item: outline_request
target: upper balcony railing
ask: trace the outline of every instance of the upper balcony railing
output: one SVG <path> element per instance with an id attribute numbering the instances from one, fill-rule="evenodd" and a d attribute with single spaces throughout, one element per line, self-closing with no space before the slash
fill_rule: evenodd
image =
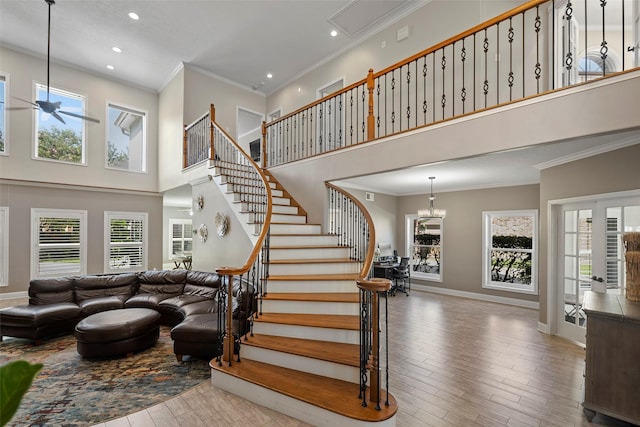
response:
<path id="1" fill-rule="evenodd" d="M 584 0 L 578 1 L 556 0 L 533 0 L 378 72 L 371 70 L 365 78 L 263 126 L 263 166 L 269 167 L 306 158 L 427 126 L 468 114 L 492 108 L 632 69 L 638 66 L 640 47 L 637 40 L 639 11 L 633 9 L 633 0 Z"/>

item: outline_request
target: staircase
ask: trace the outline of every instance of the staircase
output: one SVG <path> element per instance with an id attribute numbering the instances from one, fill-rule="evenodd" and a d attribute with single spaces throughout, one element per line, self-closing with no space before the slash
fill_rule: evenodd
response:
<path id="1" fill-rule="evenodd" d="M 396 400 L 389 394 L 384 392 L 381 408 L 363 407 L 359 392 L 360 370 L 360 316 L 359 293 L 355 282 L 360 270 L 359 263 L 349 258 L 350 248 L 338 245 L 340 236 L 322 233 L 320 224 L 308 224 L 306 214 L 274 178 L 267 173 L 272 194 L 273 207 L 270 230 L 269 277 L 259 298 L 258 311 L 254 317 L 253 334 L 242 338 L 241 361 L 224 367 L 212 362 L 212 381 L 214 385 L 246 399 L 317 426 L 395 426 Z M 240 193 L 251 194 L 252 172 L 248 169 L 240 178 L 227 174 L 228 166 L 218 162 L 214 168 L 213 179 L 224 193 L 250 236 L 254 239 L 259 229 L 260 213 L 248 211 Z"/>

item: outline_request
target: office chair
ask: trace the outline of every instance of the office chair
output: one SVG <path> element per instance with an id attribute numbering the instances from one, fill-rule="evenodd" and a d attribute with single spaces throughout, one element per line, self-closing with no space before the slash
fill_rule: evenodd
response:
<path id="1" fill-rule="evenodd" d="M 392 287 L 391 294 L 395 295 L 396 291 L 403 292 L 408 296 L 410 289 L 410 272 L 409 257 L 402 257 L 399 265 L 393 269 L 392 277 L 394 280 L 394 286 Z M 398 283 L 401 279 L 403 285 L 399 287 Z"/>

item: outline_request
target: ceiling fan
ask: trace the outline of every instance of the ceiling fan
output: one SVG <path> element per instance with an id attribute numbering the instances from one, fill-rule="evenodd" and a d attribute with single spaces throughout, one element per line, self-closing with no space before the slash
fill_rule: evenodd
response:
<path id="1" fill-rule="evenodd" d="M 64 124 L 66 123 L 60 115 L 66 115 L 97 123 L 101 123 L 98 119 L 74 113 L 68 111 L 60 110 L 62 106 L 60 101 L 56 102 L 51 102 L 50 99 L 50 56 L 51 34 L 51 6 L 55 4 L 55 0 L 44 0 L 48 5 L 48 35 L 47 58 L 47 96 L 46 100 L 37 100 L 33 102 L 20 98 L 16 97 L 16 99 L 32 104 L 34 108 L 42 110 L 42 111 L 51 115 Z M 12 109 L 22 109 L 20 108 L 9 108 Z"/>

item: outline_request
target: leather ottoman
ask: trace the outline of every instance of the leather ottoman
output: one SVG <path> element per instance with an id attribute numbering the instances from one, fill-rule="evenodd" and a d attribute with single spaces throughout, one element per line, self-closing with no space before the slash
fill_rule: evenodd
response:
<path id="1" fill-rule="evenodd" d="M 75 328 L 75 336 L 77 340 L 77 352 L 84 358 L 100 357 L 109 357 L 132 354 L 153 346 L 159 338 L 160 313 L 152 309 L 140 308 L 128 308 L 105 311 L 91 315 L 79 322 Z"/>

